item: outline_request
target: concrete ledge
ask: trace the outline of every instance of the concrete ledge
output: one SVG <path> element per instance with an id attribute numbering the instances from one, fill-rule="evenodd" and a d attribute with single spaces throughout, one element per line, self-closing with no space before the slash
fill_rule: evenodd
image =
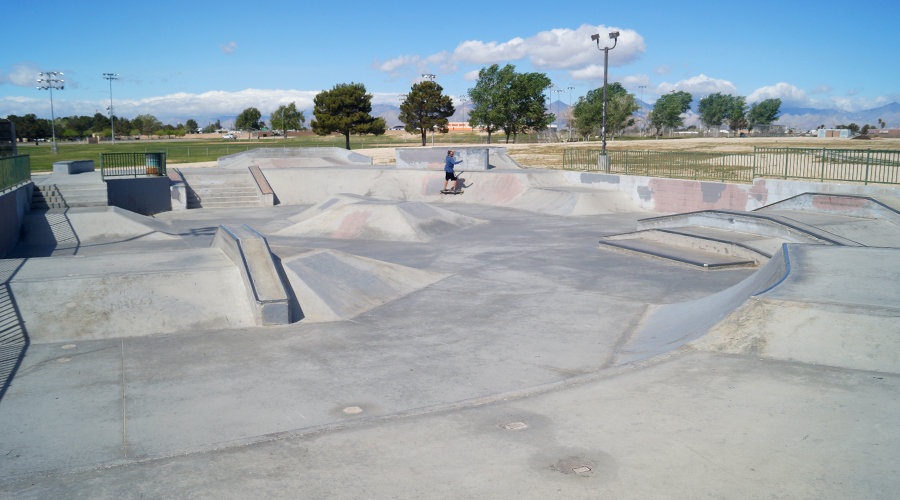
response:
<path id="1" fill-rule="evenodd" d="M 76 160 L 74 161 L 61 161 L 53 163 L 53 173 L 56 174 L 69 175 L 95 171 L 94 162 L 93 160 Z"/>
<path id="2" fill-rule="evenodd" d="M 266 240 L 264 237 L 246 225 L 220 225 L 215 235 L 210 247 L 219 248 L 233 261 L 240 271 L 250 303 L 254 306 L 254 316 L 258 326 L 290 324 L 290 307 L 288 295 L 274 262 Z"/>
<path id="3" fill-rule="evenodd" d="M 254 165 L 248 168 L 255 182 L 254 183 L 260 200 L 261 206 L 274 206 L 274 192 L 259 167 Z"/>
<path id="4" fill-rule="evenodd" d="M 187 208 L 187 186 L 183 176 L 179 170 L 173 168 L 168 172 L 169 184 L 171 196 L 171 211 L 186 210 Z"/>
<path id="5" fill-rule="evenodd" d="M 463 161 L 455 167 L 462 171 L 485 170 L 490 169 L 489 158 L 490 148 L 478 148 L 468 147 L 462 148 L 440 147 L 432 148 L 396 148 L 396 168 L 403 168 L 432 169 L 438 170 L 443 169 L 448 150 L 453 149 L 456 153 L 455 157 Z"/>

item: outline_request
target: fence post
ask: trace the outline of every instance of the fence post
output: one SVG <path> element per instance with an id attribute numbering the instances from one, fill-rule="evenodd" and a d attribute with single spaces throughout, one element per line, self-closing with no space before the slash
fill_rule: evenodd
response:
<path id="1" fill-rule="evenodd" d="M 788 171 L 788 148 L 784 148 L 785 152 L 784 157 L 784 177 L 785 181 L 787 179 Z"/>
<path id="2" fill-rule="evenodd" d="M 628 161 L 628 152 L 626 149 L 624 157 L 625 156 L 624 162 L 625 160 L 625 167 L 627 171 Z"/>
<path id="3" fill-rule="evenodd" d="M 869 169 L 870 161 L 870 156 L 871 150 L 867 150 L 866 167 L 865 174 L 865 178 L 864 185 L 868 184 Z"/>
<path id="4" fill-rule="evenodd" d="M 751 184 L 755 181 L 756 173 L 756 164 L 757 152 L 757 148 L 758 147 L 754 146 L 753 158 L 752 162 L 751 173 Z"/>
<path id="5" fill-rule="evenodd" d="M 190 154 L 190 147 L 188 147 L 187 150 L 187 155 L 189 158 Z"/>
<path id="6" fill-rule="evenodd" d="M 820 182 L 824 182 L 825 161 L 826 155 L 826 148 L 823 147 L 822 150 L 821 174 L 820 181 Z"/>

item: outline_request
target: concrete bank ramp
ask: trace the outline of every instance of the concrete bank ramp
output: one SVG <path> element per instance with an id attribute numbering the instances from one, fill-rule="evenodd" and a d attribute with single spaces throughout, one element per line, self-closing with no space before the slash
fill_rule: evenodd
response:
<path id="1" fill-rule="evenodd" d="M 606 214 L 624 212 L 643 212 L 628 195 L 616 190 L 603 190 L 573 185 L 567 182 L 561 172 L 523 170 L 517 171 L 463 171 L 460 177 L 464 193 L 460 195 L 443 195 L 444 172 L 408 169 L 267 169 L 264 173 L 281 204 L 318 204 L 324 196 L 350 193 L 383 199 L 435 203 L 468 203 L 507 207 L 562 216 Z"/>
<path id="2" fill-rule="evenodd" d="M 203 249 L 80 257 L 72 256 L 46 258 L 16 259 L 18 267 L 7 282 L 10 294 L 21 316 L 23 328 L 32 342 L 39 343 L 83 339 L 97 339 L 138 336 L 186 331 L 255 326 L 253 313 L 244 291 L 241 275 L 233 263 L 220 249 Z"/>
<path id="3" fill-rule="evenodd" d="M 167 233 L 172 229 L 163 222 L 116 207 L 82 207 L 76 208 L 31 211 L 24 219 L 19 245 L 26 247 L 41 247 L 53 252 L 70 249 L 73 254 L 81 247 L 114 242 L 133 241 L 153 242 L 160 241 L 182 241 L 179 236 Z"/>
<path id="4" fill-rule="evenodd" d="M 707 332 L 751 297 L 776 285 L 785 277 L 789 270 L 788 249 L 787 244 L 758 271 L 740 283 L 718 293 L 697 300 L 681 303 L 650 306 L 644 318 L 634 334 L 619 353 L 615 363 L 624 364 L 668 352 L 698 338 Z"/>
<path id="5" fill-rule="evenodd" d="M 370 197 L 348 194 L 341 194 L 329 198 L 297 215 L 288 218 L 297 223 L 275 233 L 279 235 L 344 239 L 361 239 L 391 241 L 425 242 L 439 236 L 485 222 L 481 220 L 461 215 L 442 208 L 434 207 L 422 202 L 380 200 Z"/>
<path id="6" fill-rule="evenodd" d="M 699 349 L 767 357 L 771 358 L 854 369 L 900 373 L 900 267 L 900 249 L 835 247 L 812 245 L 789 245 L 790 271 L 785 280 L 775 288 L 752 298 L 721 321 L 706 335 L 692 344 Z"/>
<path id="7" fill-rule="evenodd" d="M 401 297 L 421 289 L 444 278 L 445 274 L 431 272 L 361 257 L 334 250 L 310 250 L 281 261 L 286 276 L 293 292 L 291 318 L 301 318 L 305 322 L 322 322 L 349 319 Z"/>
<path id="8" fill-rule="evenodd" d="M 244 169 L 254 165 L 265 168 L 327 167 L 332 166 L 357 166 L 372 165 L 372 158 L 364 155 L 336 147 L 305 148 L 263 147 L 248 150 L 218 158 L 218 166 L 231 169 Z"/>

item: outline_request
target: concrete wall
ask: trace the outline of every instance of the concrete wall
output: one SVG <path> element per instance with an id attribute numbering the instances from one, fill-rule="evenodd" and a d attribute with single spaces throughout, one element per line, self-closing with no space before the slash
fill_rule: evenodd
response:
<path id="1" fill-rule="evenodd" d="M 30 180 L 15 187 L 0 192 L 0 257 L 5 257 L 15 246 L 19 238 L 21 225 L 26 214 L 30 209 L 34 184 Z"/>
<path id="2" fill-rule="evenodd" d="M 107 179 L 108 206 L 114 206 L 145 215 L 149 215 L 172 210 L 170 183 L 170 177 L 144 177 L 146 178 Z"/>
<path id="3" fill-rule="evenodd" d="M 396 148 L 396 168 L 411 168 L 443 170 L 448 150 L 452 149 L 456 152 L 454 157 L 464 162 L 457 165 L 455 169 L 464 171 L 485 170 L 490 169 L 489 160 L 489 148 L 451 148 L 445 147 L 423 148 Z"/>
<path id="4" fill-rule="evenodd" d="M 186 210 L 187 208 L 187 185 L 180 171 L 175 168 L 168 170 L 167 174 L 170 182 L 171 204 L 171 211 Z"/>
<path id="5" fill-rule="evenodd" d="M 898 187 L 770 179 L 755 179 L 752 185 L 648 177 L 565 171 L 564 175 L 567 181 L 576 185 L 589 186 L 601 189 L 616 189 L 627 193 L 640 207 L 650 211 L 665 213 L 675 213 L 713 209 L 728 209 L 750 211 L 806 192 L 900 196 L 900 191 Z"/>
<path id="6" fill-rule="evenodd" d="M 341 148 L 256 148 L 250 150 L 218 158 L 218 167 L 226 167 L 245 159 L 260 158 L 299 158 L 322 157 L 330 157 L 339 158 L 355 164 L 372 165 L 372 159 L 370 157 Z"/>

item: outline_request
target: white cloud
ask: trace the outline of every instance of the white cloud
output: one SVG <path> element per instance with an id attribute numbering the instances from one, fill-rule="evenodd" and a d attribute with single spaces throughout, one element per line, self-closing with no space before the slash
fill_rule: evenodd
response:
<path id="1" fill-rule="evenodd" d="M 775 85 L 758 88 L 747 97 L 748 104 L 772 98 L 780 98 L 784 107 L 794 107 L 820 109 L 830 109 L 834 108 L 854 112 L 882 106 L 896 101 L 897 95 L 879 96 L 873 99 L 855 97 L 850 91 L 848 96 L 825 96 L 820 99 L 811 98 L 805 91 L 785 82 L 781 82 Z M 827 91 L 818 87 L 810 93 L 816 93 L 818 89 L 823 93 Z M 831 87 L 826 87 L 828 92 L 832 91 Z"/>
<path id="2" fill-rule="evenodd" d="M 672 91 L 685 91 L 694 94 L 707 94 L 717 92 L 729 94 L 735 94 L 737 90 L 736 86 L 730 81 L 707 77 L 706 75 L 702 75 L 679 81 L 673 84 L 666 82 L 661 83 L 656 89 L 656 93 L 660 95 L 668 93 Z"/>
<path id="3" fill-rule="evenodd" d="M 641 74 L 632 75 L 623 77 L 618 79 L 626 88 L 635 90 L 639 90 L 638 87 L 640 85 L 645 86 L 649 89 L 653 89 L 649 76 Z M 649 93 L 648 92 L 645 88 L 645 93 Z"/>
<path id="4" fill-rule="evenodd" d="M 463 79 L 467 81 L 474 81 L 478 80 L 479 70 L 473 70 L 468 72 L 463 75 Z"/>
<path id="5" fill-rule="evenodd" d="M 37 65 L 30 61 L 13 65 L 12 68 L 8 73 L 0 70 L 0 84 L 10 84 L 23 87 L 33 87 L 37 85 L 38 74 L 41 70 Z"/>
<path id="6" fill-rule="evenodd" d="M 232 41 L 227 44 L 220 44 L 220 47 L 221 51 L 227 55 L 231 55 L 236 50 L 237 44 L 233 41 Z"/>
<path id="7" fill-rule="evenodd" d="M 830 86 L 822 84 L 817 86 L 810 91 L 810 94 L 817 94 L 824 93 L 826 94 L 831 92 L 834 90 Z"/>
<path id="8" fill-rule="evenodd" d="M 152 114 L 163 121 L 174 123 L 179 119 L 182 123 L 190 117 L 199 121 L 237 115 L 244 109 L 255 106 L 265 117 L 280 106 L 295 102 L 299 110 L 308 110 L 314 108 L 313 99 L 320 91 L 248 89 L 239 92 L 212 91 L 200 94 L 180 93 L 145 98 L 139 100 L 115 99 L 116 114 L 130 118 L 140 114 Z M 36 98 L 7 96 L 0 98 L 0 116 L 34 113 L 41 117 L 50 118 L 49 98 L 41 99 Z M 95 101 L 71 101 L 54 96 L 54 105 L 56 116 L 91 115 L 98 111 L 103 112 L 108 104 L 108 100 L 102 98 Z M 397 105 L 399 93 L 373 93 L 372 103 Z M 307 120 L 312 119 L 311 114 L 306 115 Z"/>
<path id="9" fill-rule="evenodd" d="M 664 64 L 661 65 L 655 68 L 654 73 L 658 75 L 667 75 L 671 74 L 672 70 L 672 68 Z"/>
<path id="10" fill-rule="evenodd" d="M 602 65 L 591 64 L 581 69 L 570 71 L 570 75 L 573 80 L 592 81 L 602 80 L 603 76 L 604 70 Z"/>
<path id="11" fill-rule="evenodd" d="M 528 60 L 537 70 L 555 70 L 582 71 L 583 76 L 597 72 L 595 66 L 604 59 L 590 35 L 601 33 L 601 47 L 611 43 L 606 34 L 612 31 L 621 32 L 615 50 L 609 51 L 610 65 L 621 66 L 631 63 L 647 50 L 642 36 L 633 30 L 601 26 L 583 25 L 576 29 L 555 29 L 540 32 L 528 38 L 515 37 L 505 42 L 473 40 L 463 41 L 451 52 L 444 51 L 424 57 L 417 55 L 404 55 L 382 62 L 376 60 L 374 66 L 377 70 L 390 74 L 392 78 L 412 75 L 413 70 L 421 72 L 430 67 L 436 67 L 445 74 L 459 70 L 459 64 L 482 65 Z"/>

